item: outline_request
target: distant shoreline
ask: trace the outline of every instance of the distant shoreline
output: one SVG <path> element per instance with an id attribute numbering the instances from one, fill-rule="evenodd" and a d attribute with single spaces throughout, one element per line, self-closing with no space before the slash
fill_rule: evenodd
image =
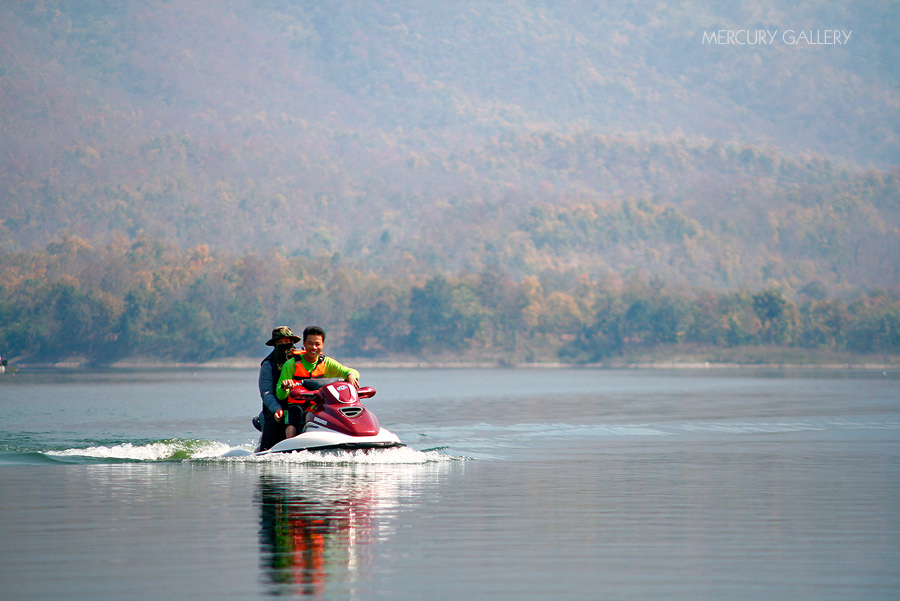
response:
<path id="1" fill-rule="evenodd" d="M 555 362 L 525 362 L 510 364 L 503 362 L 458 362 L 439 360 L 373 360 L 369 358 L 342 358 L 341 362 L 358 369 L 517 369 L 524 370 L 547 369 L 557 370 L 561 369 L 594 370 L 612 369 L 731 370 L 761 371 L 766 370 L 863 371 L 896 370 L 900 366 L 891 356 L 887 363 L 874 361 L 869 356 L 855 361 L 798 363 L 794 362 L 776 362 L 758 363 L 694 360 L 642 360 L 628 361 L 620 359 L 586 364 Z M 188 369 L 211 370 L 238 369 L 257 369 L 260 359 L 241 357 L 204 362 L 153 361 L 141 359 L 125 360 L 103 366 L 93 366 L 85 362 L 74 361 L 50 363 L 27 362 L 17 365 L 7 372 L 56 369 L 89 371 L 95 369 L 114 370 L 167 370 Z"/>

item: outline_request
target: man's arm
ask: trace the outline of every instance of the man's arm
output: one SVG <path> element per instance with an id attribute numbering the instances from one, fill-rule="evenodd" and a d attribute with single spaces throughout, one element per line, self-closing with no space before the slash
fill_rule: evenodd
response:
<path id="1" fill-rule="evenodd" d="M 282 408 L 276 396 L 275 382 L 273 378 L 273 372 L 272 365 L 268 362 L 264 362 L 260 369 L 258 384 L 260 395 L 264 406 L 273 414 Z"/>
<path id="2" fill-rule="evenodd" d="M 277 399 L 284 400 L 288 398 L 289 391 L 282 388 L 281 383 L 284 381 L 293 379 L 295 368 L 295 358 L 292 357 L 286 361 L 282 368 L 277 384 L 275 387 L 275 392 Z"/>
<path id="3" fill-rule="evenodd" d="M 324 362 L 325 366 L 325 377 L 338 377 L 346 380 L 358 388 L 360 374 L 357 370 L 345 366 L 330 357 L 326 357 Z"/>

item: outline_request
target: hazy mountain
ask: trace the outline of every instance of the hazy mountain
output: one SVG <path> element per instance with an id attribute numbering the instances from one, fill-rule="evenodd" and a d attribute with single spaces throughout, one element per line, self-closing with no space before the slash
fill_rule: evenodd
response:
<path id="1" fill-rule="evenodd" d="M 234 253 L 261 252 L 272 246 L 307 255 L 339 252 L 384 274 L 425 273 L 498 265 L 518 275 L 550 270 L 607 274 L 638 271 L 690 284 L 721 286 L 779 284 L 797 287 L 818 280 L 834 285 L 897 285 L 900 231 L 900 10 L 894 2 L 643 2 L 287 2 L 47 1 L 0 4 L 0 245 L 7 250 L 32 250 L 65 233 L 96 241 L 147 235 L 186 247 L 205 243 Z"/>

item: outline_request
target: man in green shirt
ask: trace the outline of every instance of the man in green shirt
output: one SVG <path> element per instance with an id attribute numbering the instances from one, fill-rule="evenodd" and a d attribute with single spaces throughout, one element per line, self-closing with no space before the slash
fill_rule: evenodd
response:
<path id="1" fill-rule="evenodd" d="M 290 389 L 299 385 L 302 380 L 324 378 L 339 378 L 347 381 L 359 389 L 359 372 L 343 365 L 333 359 L 322 354 L 325 340 L 325 331 L 319 326 L 308 326 L 303 333 L 303 343 L 304 349 L 302 353 L 296 353 L 285 362 L 281 370 L 278 386 L 276 386 L 276 395 L 279 401 L 286 401 Z M 289 418 L 285 433 L 288 438 L 295 436 L 304 425 L 305 415 L 302 406 L 292 405 L 282 402 L 282 406 L 288 405 Z"/>

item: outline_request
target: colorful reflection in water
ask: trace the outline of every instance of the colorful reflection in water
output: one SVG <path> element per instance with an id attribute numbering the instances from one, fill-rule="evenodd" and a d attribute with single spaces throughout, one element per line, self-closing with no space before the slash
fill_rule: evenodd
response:
<path id="1" fill-rule="evenodd" d="M 284 465 L 279 469 L 261 473 L 255 499 L 260 511 L 260 553 L 266 585 L 272 593 L 325 599 L 339 590 L 343 594 L 359 586 L 364 591 L 372 578 L 373 566 L 378 543 L 389 539 L 394 531 L 392 524 L 401 508 L 413 509 L 421 503 L 418 499 L 446 469 L 448 462 L 414 465 Z"/>

